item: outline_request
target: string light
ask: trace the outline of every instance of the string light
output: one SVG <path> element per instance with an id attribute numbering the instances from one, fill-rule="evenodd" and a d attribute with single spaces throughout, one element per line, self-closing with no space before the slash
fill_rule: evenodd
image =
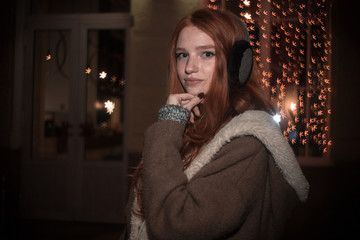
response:
<path id="1" fill-rule="evenodd" d="M 244 17 L 249 20 L 251 19 L 251 14 L 247 13 L 246 14 L 245 12 Z"/>
<path id="2" fill-rule="evenodd" d="M 89 67 L 88 66 L 85 70 L 85 74 L 89 75 L 91 72 L 91 68 Z"/>
<path id="3" fill-rule="evenodd" d="M 264 87 L 268 88 L 274 105 L 278 107 L 279 113 L 274 116 L 274 121 L 288 119 L 281 123 L 284 136 L 289 139 L 289 143 L 293 145 L 309 145 L 313 150 L 317 149 L 324 154 L 328 154 L 332 144 L 329 132 L 329 120 L 331 113 L 330 96 L 331 90 L 330 70 L 331 51 L 331 35 L 329 29 L 329 14 L 331 6 L 331 0 L 301 0 L 297 1 L 281 0 L 233 0 L 235 4 L 229 4 L 230 0 L 226 2 L 226 6 L 238 6 L 238 9 L 228 9 L 237 13 L 246 24 L 250 33 L 252 46 L 254 51 L 254 58 L 261 70 Z M 222 7 L 221 1 L 210 1 L 211 8 L 216 9 Z M 284 104 L 292 93 L 296 94 L 297 102 L 293 101 L 288 105 Z M 298 135 L 292 135 L 295 131 Z"/>
<path id="4" fill-rule="evenodd" d="M 291 101 L 290 108 L 293 112 L 294 111 L 296 110 L 296 104 L 292 102 Z"/>
<path id="5" fill-rule="evenodd" d="M 99 76 L 101 79 L 105 79 L 107 75 L 108 74 L 104 71 L 103 70 L 100 74 L 99 72 Z"/>
<path id="6" fill-rule="evenodd" d="M 119 81 L 119 85 L 124 86 L 126 82 L 124 79 L 122 79 Z"/>
<path id="7" fill-rule="evenodd" d="M 115 83 L 117 81 L 117 77 L 116 76 L 112 76 L 110 81 L 113 83 Z"/>
<path id="8" fill-rule="evenodd" d="M 108 114 L 112 114 L 115 107 L 115 105 L 112 101 L 108 100 L 104 103 L 104 105 L 106 109 Z"/>
<path id="9" fill-rule="evenodd" d="M 278 123 L 282 122 L 281 121 L 281 115 L 279 114 L 275 114 L 273 117 L 274 121 Z"/>

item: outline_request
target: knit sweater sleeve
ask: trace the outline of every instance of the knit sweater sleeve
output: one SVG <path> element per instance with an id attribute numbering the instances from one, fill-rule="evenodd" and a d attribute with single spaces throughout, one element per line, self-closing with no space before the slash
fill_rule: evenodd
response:
<path id="1" fill-rule="evenodd" d="M 232 141 L 217 156 L 215 161 L 202 169 L 202 174 L 198 174 L 189 181 L 184 173 L 180 152 L 183 142 L 184 125 L 174 121 L 165 120 L 154 124 L 146 131 L 143 155 L 143 201 L 149 239 L 215 239 L 229 234 L 241 225 L 252 205 L 256 204 L 257 199 L 256 192 L 264 183 L 267 161 L 263 160 L 268 156 L 265 148 L 257 141 L 248 140 L 254 138 L 248 137 Z M 245 147 L 238 147 L 243 143 Z M 240 181 L 244 183 L 239 186 Z"/>

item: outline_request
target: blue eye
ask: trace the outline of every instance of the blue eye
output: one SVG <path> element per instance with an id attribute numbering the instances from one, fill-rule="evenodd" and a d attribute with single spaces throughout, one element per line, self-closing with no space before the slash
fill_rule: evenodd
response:
<path id="1" fill-rule="evenodd" d="M 180 52 L 181 53 L 176 53 L 176 58 L 185 58 L 189 55 L 188 54 Z"/>
<path id="2" fill-rule="evenodd" d="M 215 53 L 208 51 L 204 52 L 203 51 L 203 55 L 205 58 L 209 58 L 215 56 Z"/>

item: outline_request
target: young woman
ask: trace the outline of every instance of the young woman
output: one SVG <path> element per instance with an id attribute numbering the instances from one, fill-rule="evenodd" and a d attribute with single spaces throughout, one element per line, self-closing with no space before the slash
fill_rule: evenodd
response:
<path id="1" fill-rule="evenodd" d="M 245 52 L 251 46 L 245 41 L 247 33 L 239 19 L 229 13 L 207 9 L 199 9 L 181 20 L 176 28 L 171 42 L 169 72 L 170 87 L 167 102 L 159 111 L 159 120 L 147 129 L 144 143 L 143 158 L 134 175 L 134 187 L 131 192 L 128 205 L 128 239 L 198 239 L 275 239 L 279 237 L 291 211 L 296 204 L 306 200 L 309 186 L 301 170 L 289 145 L 282 135 L 278 126 L 272 119 L 272 108 L 259 82 L 254 64 L 250 76 L 243 80 L 239 79 L 244 71 L 241 67 Z M 240 50 L 233 47 L 240 42 Z M 237 69 L 238 76 L 232 72 Z"/>

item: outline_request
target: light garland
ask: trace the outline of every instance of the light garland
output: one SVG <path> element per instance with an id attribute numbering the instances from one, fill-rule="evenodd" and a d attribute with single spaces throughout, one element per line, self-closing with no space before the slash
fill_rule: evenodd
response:
<path id="1" fill-rule="evenodd" d="M 331 6 L 330 0 L 301 0 L 297 1 L 283 0 L 236 0 L 232 1 L 210 0 L 207 5 L 210 9 L 218 9 L 225 5 L 227 9 L 237 14 L 247 24 L 254 53 L 254 57 L 260 67 L 263 85 L 270 90 L 272 100 L 280 112 L 276 118 L 278 122 L 282 118 L 281 125 L 284 135 L 296 149 L 303 147 L 311 148 L 312 155 L 317 156 L 327 154 L 332 144 L 329 132 L 331 109 L 330 101 L 331 87 L 330 77 L 331 43 L 331 36 L 329 28 L 329 14 Z"/>

